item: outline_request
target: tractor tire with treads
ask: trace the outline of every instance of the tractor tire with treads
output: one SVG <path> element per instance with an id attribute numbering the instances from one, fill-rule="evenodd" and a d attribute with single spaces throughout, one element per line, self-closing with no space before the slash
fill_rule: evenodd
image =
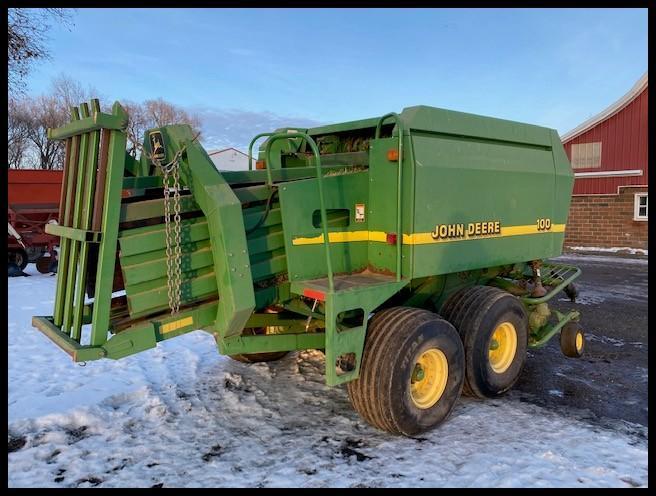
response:
<path id="1" fill-rule="evenodd" d="M 503 290 L 488 286 L 473 286 L 457 291 L 449 297 L 442 307 L 440 314 L 458 330 L 464 346 L 465 354 L 465 382 L 463 391 L 466 395 L 482 398 L 499 396 L 509 390 L 516 382 L 524 366 L 528 344 L 528 318 L 523 305 L 518 298 Z"/>
<path id="2" fill-rule="evenodd" d="M 374 315 L 368 325 L 359 377 L 347 384 L 349 398 L 354 408 L 366 422 L 377 428 L 396 434 L 412 436 L 437 426 L 448 417 L 461 393 L 464 377 L 464 351 L 459 337 L 452 325 L 434 313 L 425 310 L 407 307 L 395 307 L 380 311 Z"/>

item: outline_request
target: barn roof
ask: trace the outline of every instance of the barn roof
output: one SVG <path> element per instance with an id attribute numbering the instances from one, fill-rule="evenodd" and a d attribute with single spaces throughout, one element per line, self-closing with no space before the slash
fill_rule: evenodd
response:
<path id="1" fill-rule="evenodd" d="M 561 136 L 561 141 L 564 143 L 582 134 L 595 126 L 601 122 L 611 117 L 619 112 L 638 96 L 648 85 L 648 72 L 646 72 L 626 94 L 601 112 L 581 124 L 580 125 Z"/>

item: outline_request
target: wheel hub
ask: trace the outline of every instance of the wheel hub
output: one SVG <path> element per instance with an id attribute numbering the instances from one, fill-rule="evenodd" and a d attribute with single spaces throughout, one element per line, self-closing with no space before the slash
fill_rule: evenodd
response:
<path id="1" fill-rule="evenodd" d="M 448 363 L 445 355 L 441 350 L 434 348 L 426 351 L 420 355 L 415 364 L 410 380 L 410 390 L 412 401 L 418 408 L 425 409 L 429 408 L 436 404 L 444 392 L 446 386 L 448 375 Z"/>
<path id="2" fill-rule="evenodd" d="M 489 361 L 492 369 L 497 373 L 503 373 L 509 368 L 513 361 L 517 350 L 517 333 L 514 325 L 510 322 L 503 322 L 497 326 L 491 338 L 489 349 Z"/>

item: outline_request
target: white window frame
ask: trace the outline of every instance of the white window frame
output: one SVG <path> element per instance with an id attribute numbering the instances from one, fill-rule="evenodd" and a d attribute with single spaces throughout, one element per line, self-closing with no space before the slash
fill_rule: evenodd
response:
<path id="1" fill-rule="evenodd" d="M 636 193 L 634 196 L 634 221 L 648 221 L 648 193 Z M 646 209 L 646 216 L 639 216 L 639 211 L 641 206 L 640 203 L 640 198 L 647 198 L 647 204 L 645 205 Z"/>

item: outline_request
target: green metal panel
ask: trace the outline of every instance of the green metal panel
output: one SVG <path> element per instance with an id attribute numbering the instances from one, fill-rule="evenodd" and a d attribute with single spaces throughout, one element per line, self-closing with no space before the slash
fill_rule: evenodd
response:
<path id="1" fill-rule="evenodd" d="M 125 259 L 121 258 L 121 265 L 123 272 L 123 277 L 126 287 L 143 282 L 166 277 L 167 273 L 167 261 L 166 250 L 161 250 L 156 252 L 147 252 L 150 254 L 156 254 L 155 258 L 143 263 L 133 264 L 126 263 Z M 213 267 L 213 261 L 211 247 L 209 241 L 205 241 L 198 249 L 190 250 L 181 254 L 181 271 L 187 272 L 207 267 Z"/>
<path id="2" fill-rule="evenodd" d="M 160 250 L 166 247 L 166 238 L 165 227 L 162 223 L 154 226 L 149 226 L 127 230 L 122 232 L 119 239 L 120 243 L 122 256 L 128 256 L 146 252 Z M 181 237 L 183 244 L 197 242 L 209 239 L 208 223 L 204 217 L 197 217 L 192 219 L 182 220 L 180 224 L 181 232 Z"/>
<path id="3" fill-rule="evenodd" d="M 253 259 L 253 255 L 277 250 L 284 247 L 284 238 L 282 229 L 280 228 L 275 230 L 266 232 L 259 231 L 257 237 L 253 236 L 248 238 L 248 248 L 252 263 Z"/>
<path id="4" fill-rule="evenodd" d="M 134 318 L 168 309 L 168 287 L 166 277 L 152 281 L 148 281 L 134 286 L 129 289 L 128 300 L 130 315 Z M 182 273 L 180 286 L 181 294 L 181 305 L 185 305 L 193 302 L 207 299 L 216 295 L 217 291 L 216 277 L 211 267 Z"/>
<path id="5" fill-rule="evenodd" d="M 286 183 L 278 187 L 282 212 L 289 281 L 296 281 L 324 276 L 327 272 L 325 260 L 322 229 L 313 225 L 313 213 L 320 208 L 316 178 Z M 363 222 L 355 222 L 355 204 L 367 204 L 368 196 L 368 173 L 366 171 L 340 175 L 324 176 L 323 180 L 325 189 L 326 210 L 348 209 L 351 223 L 346 227 L 329 227 L 329 233 L 347 233 L 345 239 L 355 239 L 347 237 L 349 232 L 355 235 L 368 232 L 366 216 Z M 334 273 L 350 272 L 364 269 L 367 265 L 367 237 L 360 241 L 342 242 L 331 242 L 331 253 Z M 319 238 L 319 242 L 308 244 L 301 244 L 304 238 Z"/>
<path id="6" fill-rule="evenodd" d="M 120 222 L 126 222 L 140 220 L 155 217 L 163 217 L 165 213 L 164 198 L 141 201 L 133 203 L 129 203 L 121 205 L 121 209 Z M 181 213 L 186 213 L 200 210 L 192 196 L 181 196 L 180 201 L 180 208 Z"/>
<path id="7" fill-rule="evenodd" d="M 551 139 L 555 172 L 555 184 L 553 202 L 553 213 L 554 221 L 565 223 L 569 213 L 569 208 L 574 185 L 574 174 L 558 134 L 555 130 L 551 130 Z M 565 234 L 564 232 L 553 236 L 552 249 L 552 254 L 559 254 L 562 250 Z"/>
<path id="8" fill-rule="evenodd" d="M 398 148 L 398 137 L 392 137 L 373 140 L 370 145 L 369 152 L 369 201 L 367 207 L 367 213 L 370 231 L 375 232 L 396 234 L 397 228 L 397 178 L 398 164 L 387 159 L 387 151 Z M 413 196 L 413 173 L 411 148 L 407 139 L 404 151 L 405 158 L 402 166 L 404 170 L 402 185 L 402 198 L 406 198 L 401 204 L 401 219 L 402 231 L 407 234 L 412 233 L 413 225 L 413 204 L 411 200 Z M 368 247 L 368 256 L 370 265 L 377 270 L 387 272 L 396 272 L 396 245 L 373 240 Z M 411 271 L 412 246 L 402 243 L 402 275 L 408 275 Z"/>
<path id="9" fill-rule="evenodd" d="M 225 337 L 240 333 L 255 306 L 255 301 L 241 203 L 201 146 L 191 140 L 193 135 L 190 127 L 185 125 L 167 127 L 162 129 L 168 147 L 186 147 L 186 159 L 182 162 L 181 182 L 190 188 L 196 201 L 205 215 L 213 253 L 215 278 L 215 282 L 220 296 L 215 324 L 217 331 Z"/>
<path id="10" fill-rule="evenodd" d="M 552 146 L 550 129 L 534 125 L 490 117 L 425 106 L 406 107 L 401 114 L 406 129 L 410 129 L 412 134 L 416 131 L 422 131 L 474 140 L 483 141 L 487 140 L 546 147 Z"/>
<path id="11" fill-rule="evenodd" d="M 253 209 L 244 209 L 243 221 L 246 232 L 252 229 L 258 224 L 262 227 L 266 227 L 276 225 L 281 223 L 281 215 L 280 208 L 272 208 L 269 213 L 266 219 L 263 223 L 259 224 L 264 210 L 263 207 L 254 207 Z"/>
<path id="12" fill-rule="evenodd" d="M 224 340 L 217 339 L 217 344 L 221 353 L 231 355 L 247 353 L 258 353 L 312 349 L 323 349 L 325 346 L 325 335 L 321 333 L 289 334 L 254 336 L 236 336 L 232 338 Z"/>
<path id="13" fill-rule="evenodd" d="M 565 218 L 554 216 L 554 167 L 551 149 L 543 146 L 493 141 L 482 141 L 461 136 L 451 136 L 414 131 L 412 141 L 415 161 L 414 234 L 424 237 L 427 242 L 414 245 L 413 278 L 543 258 L 556 255 L 553 249 L 553 238 L 561 234 L 543 233 L 482 239 L 455 236 L 446 242 L 432 243 L 430 237 L 437 225 L 464 225 L 465 231 L 470 223 L 499 222 L 501 228 L 525 226 L 528 231 L 539 218 L 550 218 L 553 225 L 564 224 Z"/>

